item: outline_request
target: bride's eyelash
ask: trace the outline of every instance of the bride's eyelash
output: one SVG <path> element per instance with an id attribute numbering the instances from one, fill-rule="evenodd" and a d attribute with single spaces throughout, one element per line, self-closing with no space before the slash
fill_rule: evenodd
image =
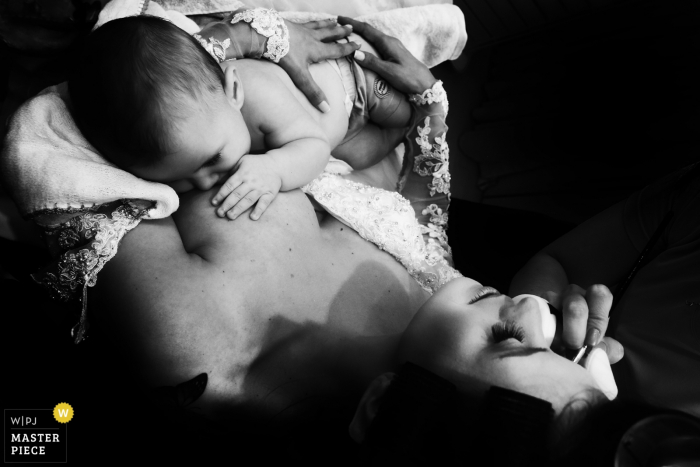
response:
<path id="1" fill-rule="evenodd" d="M 472 304 L 485 297 L 491 295 L 500 295 L 499 291 L 492 287 L 487 286 L 481 288 L 474 297 L 469 300 L 468 304 Z"/>
<path id="2" fill-rule="evenodd" d="M 494 341 L 498 343 L 511 338 L 515 339 L 522 343 L 524 342 L 525 336 L 523 328 L 515 323 L 514 321 L 506 320 L 494 324 L 491 329 Z"/>

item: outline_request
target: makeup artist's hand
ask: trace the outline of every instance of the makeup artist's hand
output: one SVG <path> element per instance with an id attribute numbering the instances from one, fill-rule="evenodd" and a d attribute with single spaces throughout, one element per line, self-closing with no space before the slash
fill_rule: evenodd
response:
<path id="1" fill-rule="evenodd" d="M 437 81 L 425 64 L 421 62 L 406 49 L 402 42 L 395 38 L 387 35 L 368 24 L 348 17 L 338 16 L 338 23 L 352 26 L 355 33 L 360 35 L 380 53 L 381 57 L 376 56 L 368 52 L 357 51 L 354 56 L 355 60 L 363 67 L 374 71 L 399 91 L 408 94 L 419 94 L 430 88 Z"/>
<path id="2" fill-rule="evenodd" d="M 614 339 L 605 336 L 608 323 L 608 317 L 612 303 L 613 297 L 608 287 L 602 284 L 596 284 L 589 286 L 586 290 L 575 284 L 568 284 L 561 297 L 561 306 L 563 325 L 561 338 L 565 347 L 572 349 L 580 349 L 584 344 L 591 348 L 595 346 L 604 348 L 611 364 L 615 363 L 623 357 L 624 350 L 621 344 Z"/>
<path id="3" fill-rule="evenodd" d="M 289 31 L 290 51 L 280 60 L 279 65 L 285 70 L 299 90 L 306 96 L 310 103 L 323 112 L 330 110 L 324 93 L 315 82 L 309 71 L 309 65 L 328 59 L 336 59 L 350 54 L 359 48 L 359 45 L 353 42 L 334 42 L 348 36 L 352 31 L 352 27 L 344 27 L 330 20 L 313 21 L 302 24 L 293 23 L 285 20 Z"/>

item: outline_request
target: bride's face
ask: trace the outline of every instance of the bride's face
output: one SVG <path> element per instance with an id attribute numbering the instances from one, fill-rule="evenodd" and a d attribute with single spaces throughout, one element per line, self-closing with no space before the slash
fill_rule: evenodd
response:
<path id="1" fill-rule="evenodd" d="M 508 388 L 550 401 L 557 413 L 575 396 L 585 394 L 587 389 L 598 387 L 590 373 L 582 367 L 556 354 L 548 348 L 548 342 L 543 334 L 539 306 L 535 299 L 527 298 L 516 303 L 510 298 L 467 278 L 451 281 L 425 303 L 412 320 L 402 338 L 398 354 L 399 362 L 411 361 L 455 383 L 461 392 L 478 396 L 492 385 Z"/>

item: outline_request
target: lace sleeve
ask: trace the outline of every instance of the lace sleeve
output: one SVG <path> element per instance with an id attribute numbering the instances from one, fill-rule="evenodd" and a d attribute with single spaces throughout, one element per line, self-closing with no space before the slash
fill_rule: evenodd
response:
<path id="1" fill-rule="evenodd" d="M 289 52 L 289 32 L 284 21 L 277 11 L 273 9 L 257 8 L 252 9 L 240 8 L 222 21 L 208 24 L 197 34 L 192 35 L 216 61 L 220 63 L 226 60 L 245 58 L 251 58 L 256 59 L 265 58 L 277 63 Z"/>
<path id="2" fill-rule="evenodd" d="M 444 142 L 446 129 L 444 121 L 447 103 L 439 80 L 432 88 L 421 95 L 410 98 L 417 104 L 414 114 L 414 122 L 411 128 L 398 189 L 404 195 L 344 179 L 337 174 L 325 173 L 301 189 L 311 196 L 328 212 L 342 222 L 354 229 L 360 236 L 393 256 L 426 291 L 433 293 L 445 284 L 462 275 L 453 266 L 445 232 L 449 199 L 449 175 L 447 163 L 447 147 Z"/>
<path id="3" fill-rule="evenodd" d="M 440 245 L 446 253 L 446 258 L 451 264 L 451 254 L 446 234 L 450 196 L 449 150 L 446 141 L 447 126 L 445 122 L 448 110 L 448 100 L 441 81 L 437 81 L 432 87 L 421 94 L 412 95 L 408 98 L 414 105 L 414 114 L 411 127 L 407 137 L 403 167 L 396 190 L 410 201 L 414 209 L 425 240 L 429 248 Z"/>
<path id="4" fill-rule="evenodd" d="M 87 318 L 87 286 L 92 287 L 96 284 L 97 276 L 106 263 L 116 255 L 119 243 L 125 234 L 137 226 L 152 204 L 143 205 L 127 200 L 122 200 L 112 203 L 102 205 L 96 210 L 79 214 L 60 224 L 49 226 L 41 226 L 44 239 L 55 260 L 46 267 L 32 276 L 33 280 L 46 288 L 53 299 L 66 302 L 77 299 L 81 301 L 81 313 L 79 321 L 71 331 L 76 344 L 83 340 L 88 327 Z"/>

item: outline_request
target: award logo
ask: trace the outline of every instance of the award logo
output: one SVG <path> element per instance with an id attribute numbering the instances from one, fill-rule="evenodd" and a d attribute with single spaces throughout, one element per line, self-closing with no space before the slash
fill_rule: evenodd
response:
<path id="1" fill-rule="evenodd" d="M 61 402 L 52 409 L 4 409 L 4 416 L 4 459 L 5 463 L 67 463 L 67 424 L 73 419 L 74 413 L 73 408 L 67 403 Z"/>
<path id="2" fill-rule="evenodd" d="M 58 404 L 53 411 L 53 415 L 56 421 L 60 423 L 66 423 L 70 421 L 73 417 L 73 408 L 68 404 L 63 402 Z"/>

